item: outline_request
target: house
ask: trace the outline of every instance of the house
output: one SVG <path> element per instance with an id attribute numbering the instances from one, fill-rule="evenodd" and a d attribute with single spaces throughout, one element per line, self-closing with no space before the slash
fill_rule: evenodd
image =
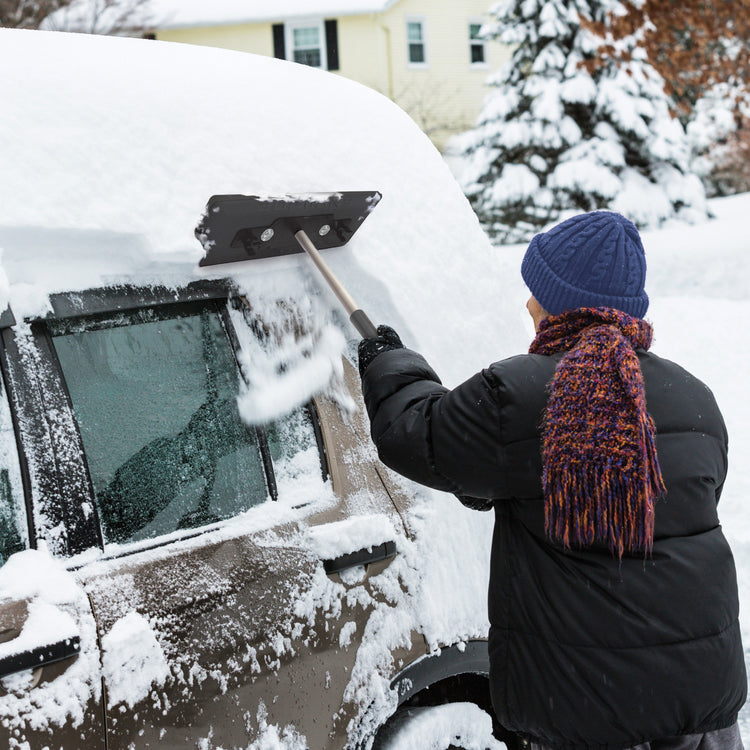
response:
<path id="1" fill-rule="evenodd" d="M 510 50 L 496 41 L 483 40 L 478 33 L 487 18 L 490 0 L 260 0 L 214 0 L 210 3 L 195 0 L 150 0 L 156 39 L 220 47 L 276 57 L 337 72 L 383 93 L 404 108 L 440 149 L 450 135 L 473 127 L 487 92 L 486 79 L 510 57 Z"/>

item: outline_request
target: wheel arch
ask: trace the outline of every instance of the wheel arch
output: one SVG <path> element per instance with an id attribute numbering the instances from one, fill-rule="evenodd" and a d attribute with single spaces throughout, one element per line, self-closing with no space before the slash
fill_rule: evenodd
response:
<path id="1" fill-rule="evenodd" d="M 491 702 L 489 682 L 489 660 L 487 640 L 472 640 L 440 649 L 437 653 L 426 655 L 409 664 L 393 677 L 389 686 L 398 694 L 398 707 L 394 713 L 375 733 L 372 750 L 381 750 L 395 726 L 414 710 L 418 711 L 426 707 L 452 702 L 473 702 L 492 716 L 493 736 L 505 742 L 508 750 L 520 750 L 526 746 L 521 738 L 503 727 L 497 720 Z"/>
<path id="2" fill-rule="evenodd" d="M 408 665 L 395 675 L 390 684 L 391 689 L 397 693 L 399 708 L 420 693 L 440 682 L 465 675 L 475 675 L 489 679 L 489 658 L 487 640 L 471 640 L 443 648 L 437 653 L 424 656 Z"/>

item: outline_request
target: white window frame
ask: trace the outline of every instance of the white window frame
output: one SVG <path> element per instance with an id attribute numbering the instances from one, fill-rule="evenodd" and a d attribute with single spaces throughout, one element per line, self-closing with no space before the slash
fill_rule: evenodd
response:
<path id="1" fill-rule="evenodd" d="M 469 55 L 469 66 L 474 69 L 484 69 L 489 68 L 487 44 L 486 40 L 478 39 L 473 38 L 471 34 L 471 27 L 475 25 L 484 26 L 485 20 L 478 18 L 469 18 L 467 24 L 467 32 L 469 45 L 468 49 Z M 472 48 L 475 46 L 481 46 L 483 50 L 483 56 L 484 60 L 481 62 L 472 62 Z"/>
<path id="2" fill-rule="evenodd" d="M 429 61 L 427 45 L 427 26 L 426 17 L 422 16 L 406 16 L 405 20 L 406 42 L 406 54 L 407 66 L 410 68 L 427 68 Z M 420 62 L 412 62 L 410 58 L 410 47 L 412 43 L 409 38 L 409 24 L 418 23 L 421 27 L 421 43 L 423 50 L 424 61 Z"/>
<path id="3" fill-rule="evenodd" d="M 295 63 L 294 54 L 294 29 L 304 29 L 316 27 L 318 29 L 320 44 L 321 63 L 319 69 L 328 70 L 328 65 L 326 39 L 324 19 L 320 18 L 311 18 L 313 19 L 300 20 L 284 23 L 285 43 L 285 55 L 287 60 Z"/>

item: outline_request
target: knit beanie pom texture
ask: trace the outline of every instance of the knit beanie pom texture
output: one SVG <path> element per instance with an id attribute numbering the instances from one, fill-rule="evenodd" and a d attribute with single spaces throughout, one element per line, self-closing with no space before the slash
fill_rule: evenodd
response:
<path id="1" fill-rule="evenodd" d="M 604 307 L 617 309 L 637 318 L 643 318 L 648 308 L 649 300 L 644 288 L 646 272 L 645 252 L 636 226 L 621 214 L 607 211 L 596 211 L 576 216 L 564 221 L 547 232 L 538 234 L 531 240 L 523 260 L 521 269 L 522 277 L 533 295 L 546 311 L 553 315 L 583 307 Z"/>

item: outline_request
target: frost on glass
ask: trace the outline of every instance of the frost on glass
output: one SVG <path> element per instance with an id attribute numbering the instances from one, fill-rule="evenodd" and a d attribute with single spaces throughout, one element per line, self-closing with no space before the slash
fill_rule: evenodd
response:
<path id="1" fill-rule="evenodd" d="M 4 564 L 10 555 L 25 548 L 27 543 L 25 510 L 14 430 L 4 388 L 0 387 L 0 565 Z"/>
<path id="2" fill-rule="evenodd" d="M 123 325 L 72 332 L 53 338 L 78 419 L 106 541 L 122 543 L 140 540 L 229 518 L 267 499 L 267 489 L 255 432 L 242 424 L 237 410 L 238 372 L 232 348 L 216 311 L 207 309 L 197 314 L 163 320 L 149 320 L 147 313 Z"/>
<path id="3" fill-rule="evenodd" d="M 322 477 L 321 458 L 310 412 L 307 407 L 296 410 L 289 415 L 268 425 L 267 434 L 269 448 L 277 481 L 281 485 L 288 484 L 303 478 Z"/>

